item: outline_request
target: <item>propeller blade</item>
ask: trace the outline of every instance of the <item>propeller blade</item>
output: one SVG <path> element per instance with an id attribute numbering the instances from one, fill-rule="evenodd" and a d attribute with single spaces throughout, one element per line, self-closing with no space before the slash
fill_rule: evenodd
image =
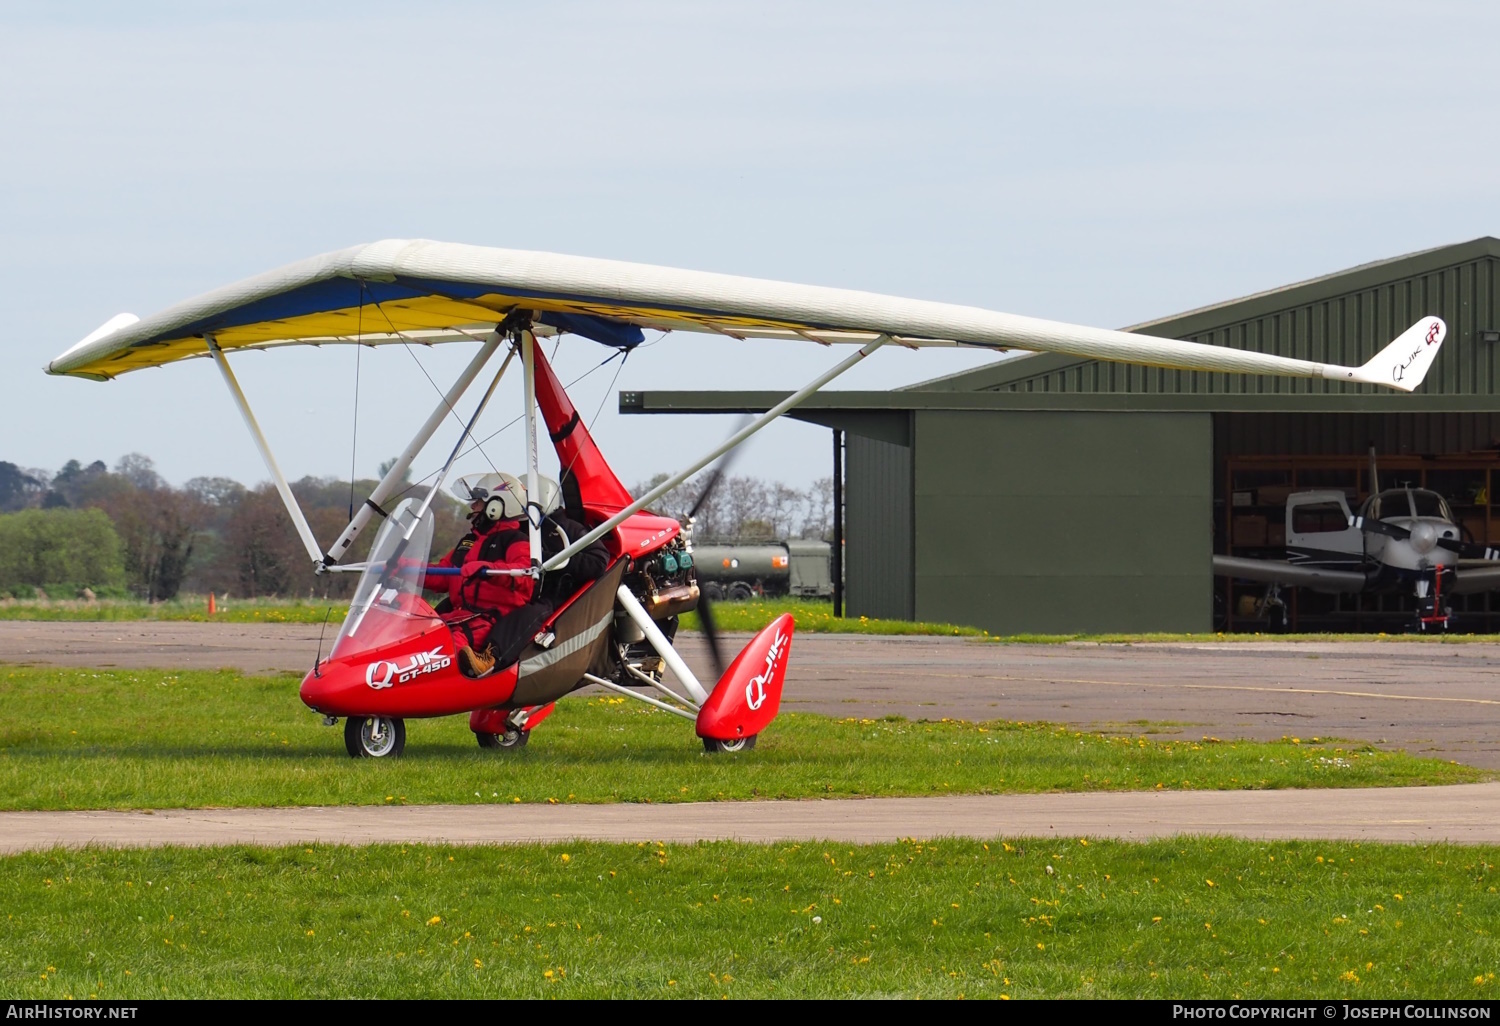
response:
<path id="1" fill-rule="evenodd" d="M 724 455 L 718 462 L 700 492 L 688 514 L 688 519 L 694 519 L 720 484 L 724 475 L 738 457 L 741 447 L 737 446 Z M 731 437 L 741 429 L 751 419 L 746 416 L 731 434 Z"/>
<path id="2" fill-rule="evenodd" d="M 1465 542 L 1454 539 L 1441 538 L 1436 541 L 1437 546 L 1454 553 L 1462 558 L 1491 561 L 1500 561 L 1500 550 L 1475 543 Z"/>
<path id="3" fill-rule="evenodd" d="M 727 665 L 724 655 L 721 639 L 712 609 L 712 603 L 706 591 L 700 592 L 697 610 L 703 633 L 709 645 L 710 655 L 715 671 L 715 682 L 722 679 Z M 687 517 L 689 522 L 693 521 L 720 484 L 725 474 L 737 458 L 741 449 L 737 446 L 725 454 L 717 463 L 690 510 Z M 731 435 L 739 430 L 751 420 L 747 415 Z"/>
<path id="4" fill-rule="evenodd" d="M 726 666 L 719 631 L 712 612 L 711 603 L 706 593 L 700 593 L 697 611 L 704 636 L 708 642 L 711 660 L 715 671 L 715 683 L 723 677 Z"/>
<path id="5" fill-rule="evenodd" d="M 1358 529 L 1366 533 L 1381 535 L 1404 541 L 1410 537 L 1410 531 L 1405 528 L 1379 520 L 1374 520 L 1361 516 L 1351 516 L 1349 522 L 1350 527 Z"/>
<path id="6" fill-rule="evenodd" d="M 732 453 L 725 456 L 715 468 L 701 490 L 688 514 L 688 520 L 695 519 L 704 505 L 718 486 L 731 460 Z"/>
<path id="7" fill-rule="evenodd" d="M 1370 445 L 1368 455 L 1369 461 L 1370 495 L 1375 496 L 1380 494 L 1376 449 L 1374 445 Z"/>

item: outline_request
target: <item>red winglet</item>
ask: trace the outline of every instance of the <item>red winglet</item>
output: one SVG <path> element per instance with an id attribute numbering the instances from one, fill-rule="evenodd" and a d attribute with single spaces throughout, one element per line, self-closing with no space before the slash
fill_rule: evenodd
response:
<path id="1" fill-rule="evenodd" d="M 697 715 L 696 730 L 698 737 L 727 741 L 756 735 L 767 727 L 778 712 L 788 665 L 794 622 L 792 614 L 783 614 L 755 636 L 733 661 Z"/>

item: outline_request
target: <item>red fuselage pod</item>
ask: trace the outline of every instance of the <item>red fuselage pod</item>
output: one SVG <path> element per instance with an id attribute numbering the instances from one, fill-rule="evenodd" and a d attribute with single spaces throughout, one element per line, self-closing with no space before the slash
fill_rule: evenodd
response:
<path id="1" fill-rule="evenodd" d="M 516 666 L 504 667 L 479 680 L 463 677 L 458 668 L 454 638 L 448 627 L 428 608 L 426 617 L 413 618 L 410 610 L 391 610 L 378 604 L 370 609 L 359 626 L 359 634 L 376 641 L 371 647 L 350 645 L 353 638 L 343 638 L 332 656 L 304 678 L 300 690 L 302 701 L 313 710 L 331 716 L 384 716 L 406 718 L 434 717 L 467 712 L 476 708 L 502 705 L 510 698 L 516 683 Z"/>
<path id="2" fill-rule="evenodd" d="M 681 534 L 681 524 L 674 519 L 642 512 L 628 517 L 616 530 L 622 553 L 639 560 L 669 543 Z"/>

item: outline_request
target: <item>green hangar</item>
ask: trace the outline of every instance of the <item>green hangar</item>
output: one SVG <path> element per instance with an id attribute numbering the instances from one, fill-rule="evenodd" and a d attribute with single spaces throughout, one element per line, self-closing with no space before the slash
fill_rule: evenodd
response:
<path id="1" fill-rule="evenodd" d="M 1026 354 L 971 371 L 889 392 L 826 391 L 789 415 L 832 429 L 835 468 L 841 471 L 844 598 L 847 614 L 969 624 L 1000 634 L 1266 629 L 1267 585 L 1214 577 L 1212 554 L 1283 559 L 1288 495 L 1302 489 L 1340 490 L 1353 507 L 1371 488 L 1370 451 L 1375 451 L 1381 488 L 1407 484 L 1441 492 L 1471 541 L 1500 542 L 1500 369 L 1500 239 L 1486 237 L 1371 264 L 1135 326 L 1126 330 L 1330 363 L 1361 364 L 1424 314 L 1447 320 L 1449 338 L 1422 387 L 1408 396 L 1340 382 L 1159 369 L 1047 354 Z M 1330 595 L 1297 588 L 1284 599 L 1288 627 L 1323 630 L 1400 630 L 1411 621 L 1412 598 L 1399 594 Z M 763 412 L 786 393 L 647 391 L 620 393 L 623 413 Z M 1500 591 L 1454 597 L 1457 629 L 1500 629 Z"/>

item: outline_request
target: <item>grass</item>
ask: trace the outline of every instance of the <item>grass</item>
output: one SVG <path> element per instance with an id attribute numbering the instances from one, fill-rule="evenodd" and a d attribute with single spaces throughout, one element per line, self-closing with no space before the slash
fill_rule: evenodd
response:
<path id="1" fill-rule="evenodd" d="M 116 621 L 215 621 L 231 623 L 323 623 L 332 608 L 330 624 L 340 624 L 349 602 L 342 599 L 315 600 L 266 598 L 228 600 L 211 617 L 207 611 L 207 596 L 183 596 L 172 601 L 153 603 L 128 599 L 106 599 L 90 602 L 79 600 L 8 600 L 0 601 L 0 620 L 109 622 Z"/>
<path id="2" fill-rule="evenodd" d="M 296 677 L 247 677 L 234 672 L 95 671 L 0 666 L 0 809 L 59 809 L 410 803 L 651 802 L 813 797 L 1154 789 L 1222 789 L 1447 784 L 1491 779 L 1492 775 L 1470 767 L 1326 739 L 1300 738 L 1268 743 L 1190 738 L 1109 736 L 1043 724 L 847 719 L 799 713 L 780 716 L 752 753 L 706 756 L 687 722 L 619 697 L 567 699 L 522 752 L 479 750 L 464 717 L 409 721 L 406 758 L 398 761 L 350 760 L 343 751 L 342 730 L 326 728 L 298 701 Z"/>
<path id="3" fill-rule="evenodd" d="M 1141 844 L 1076 839 L 913 842 L 880 845 L 602 844 L 496 847 L 394 846 L 51 851 L 0 858 L 6 922 L 0 937 L 0 989 L 13 999 L 209 997 L 773 997 L 1394 998 L 1494 999 L 1499 958 L 1496 848 L 1180 839 Z"/>
<path id="4" fill-rule="evenodd" d="M 1108 644 L 1192 643 L 1270 641 L 1285 642 L 1411 642 L 1454 643 L 1497 642 L 1499 634 L 1340 634 L 1180 633 L 1028 634 L 996 635 L 972 626 L 859 617 L 834 618 L 830 602 L 805 599 L 770 598 L 714 603 L 715 621 L 722 631 L 756 633 L 784 612 L 794 614 L 798 632 L 876 635 L 953 636 L 1016 644 L 1061 644 L 1074 642 Z M 0 620 L 47 621 L 175 621 L 244 623 L 340 623 L 349 605 L 346 600 L 278 599 L 236 599 L 220 606 L 212 617 L 207 612 L 207 596 L 186 596 L 169 602 L 151 603 L 135 600 L 0 601 Z M 694 631 L 702 629 L 696 612 L 682 615 L 681 628 Z"/>
<path id="5" fill-rule="evenodd" d="M 731 602 L 722 600 L 713 604 L 714 622 L 721 630 L 735 632 L 757 632 L 783 613 L 792 613 L 796 619 L 796 630 L 800 632 L 881 635 L 940 635 L 983 638 L 990 634 L 978 628 L 961 625 L 852 617 L 834 618 L 830 602 L 789 598 L 766 598 Z M 681 616 L 681 627 L 691 630 L 701 629 L 696 611 Z"/>

